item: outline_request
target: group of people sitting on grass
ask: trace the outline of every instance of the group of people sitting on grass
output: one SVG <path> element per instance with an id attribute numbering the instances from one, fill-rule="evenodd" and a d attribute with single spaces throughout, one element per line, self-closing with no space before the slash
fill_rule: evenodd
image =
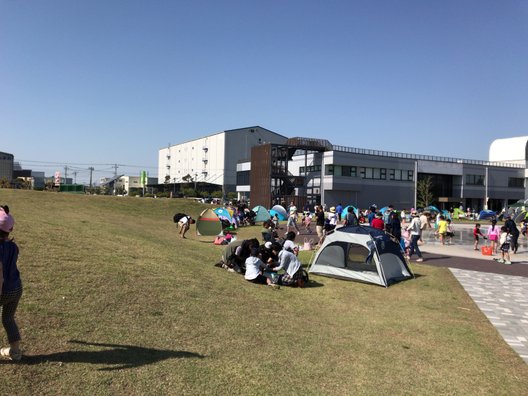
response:
<path id="1" fill-rule="evenodd" d="M 307 279 L 307 273 L 302 268 L 301 262 L 298 258 L 298 248 L 294 242 L 296 236 L 296 232 L 288 232 L 285 239 L 274 239 L 266 241 L 262 244 L 256 238 L 239 241 L 234 241 L 225 247 L 222 256 L 222 260 L 214 265 L 228 270 L 228 271 L 242 274 L 247 281 L 258 284 L 267 285 L 272 287 L 289 286 L 303 286 Z"/>

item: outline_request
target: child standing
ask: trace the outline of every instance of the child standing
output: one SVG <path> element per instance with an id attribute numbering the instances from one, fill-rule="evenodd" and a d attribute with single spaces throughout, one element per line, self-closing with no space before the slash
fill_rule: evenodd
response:
<path id="1" fill-rule="evenodd" d="M 473 231 L 474 239 L 475 240 L 474 245 L 474 250 L 479 250 L 478 246 L 479 242 L 479 236 L 481 236 L 485 239 L 487 239 L 488 238 L 484 235 L 482 233 L 480 230 L 480 226 L 482 226 L 478 223 L 474 225 L 476 226 L 475 227 Z"/>
<path id="2" fill-rule="evenodd" d="M 511 236 L 506 226 L 502 226 L 501 228 L 501 232 L 499 240 L 501 255 L 501 259 L 498 259 L 497 261 L 504 264 L 511 265 L 510 256 L 509 252 L 511 243 Z"/>
<path id="3" fill-rule="evenodd" d="M 308 211 L 308 213 L 305 213 L 303 219 L 303 223 L 307 232 L 310 234 L 312 233 L 311 229 L 310 228 L 311 222 L 312 220 L 311 215 Z"/>
<path id="4" fill-rule="evenodd" d="M 521 234 L 525 237 L 527 236 L 528 226 L 528 218 L 527 220 L 526 218 L 522 220 L 521 225 Z"/>
<path id="5" fill-rule="evenodd" d="M 452 244 L 452 239 L 454 235 L 454 231 L 451 219 L 448 218 L 446 221 L 447 221 L 447 225 L 446 240 L 448 245 Z"/>
<path id="6" fill-rule="evenodd" d="M 438 218 L 437 228 L 437 232 L 439 236 L 441 244 L 445 246 L 445 241 L 447 233 L 447 224 L 448 224 L 443 215 L 440 215 Z"/>
<path id="7" fill-rule="evenodd" d="M 498 244 L 500 232 L 500 228 L 495 224 L 497 223 L 496 219 L 491 220 L 491 224 L 488 228 L 487 233 L 488 238 L 491 243 L 492 252 L 494 253 L 498 253 L 499 244 Z"/>
<path id="8" fill-rule="evenodd" d="M 21 339 L 18 327 L 15 321 L 15 313 L 20 299 L 22 295 L 22 285 L 17 265 L 18 254 L 19 250 L 16 244 L 8 238 L 14 226 L 14 219 L 9 213 L 9 208 L 6 206 L 0 208 L 0 305 L 2 308 L 2 322 L 8 337 L 9 347 L 0 348 L 0 358 L 16 361 L 20 361 L 22 356 L 20 348 L 20 341 Z"/>

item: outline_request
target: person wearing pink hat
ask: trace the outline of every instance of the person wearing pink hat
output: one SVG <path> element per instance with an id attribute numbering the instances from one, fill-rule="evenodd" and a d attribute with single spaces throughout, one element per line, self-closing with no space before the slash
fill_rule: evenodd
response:
<path id="1" fill-rule="evenodd" d="M 16 361 L 20 361 L 22 356 L 20 349 L 20 341 L 21 339 L 18 327 L 15 321 L 15 313 L 22 294 L 22 284 L 17 266 L 17 262 L 19 250 L 17 245 L 13 241 L 9 239 L 9 235 L 12 231 L 14 226 L 14 218 L 9 213 L 9 208 L 3 205 L 0 209 L 0 305 L 2 309 L 2 323 L 6 332 L 10 346 L 6 347 L 0 349 L 0 358 Z"/>

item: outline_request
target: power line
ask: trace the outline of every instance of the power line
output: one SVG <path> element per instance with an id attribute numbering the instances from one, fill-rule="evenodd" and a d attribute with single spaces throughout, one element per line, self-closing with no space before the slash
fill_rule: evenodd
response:
<path id="1" fill-rule="evenodd" d="M 131 165 L 127 164 L 105 163 L 85 163 L 65 162 L 45 161 L 31 160 L 21 159 L 17 159 L 17 162 L 22 162 L 32 164 L 60 165 L 65 166 L 106 166 L 110 166 L 115 167 L 116 165 L 120 167 L 136 168 L 153 169 L 158 169 L 158 166 Z"/>

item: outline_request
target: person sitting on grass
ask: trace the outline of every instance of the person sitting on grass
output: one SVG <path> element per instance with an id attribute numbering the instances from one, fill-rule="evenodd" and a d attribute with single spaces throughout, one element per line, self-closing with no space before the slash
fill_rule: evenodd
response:
<path id="1" fill-rule="evenodd" d="M 249 257 L 245 261 L 245 266 L 246 268 L 244 277 L 247 281 L 258 284 L 269 285 L 273 285 L 270 279 L 263 275 L 263 271 L 265 270 L 266 266 L 263 261 L 259 257 L 259 248 L 252 248 Z"/>
<path id="2" fill-rule="evenodd" d="M 286 235 L 286 239 L 283 244 L 283 249 L 293 252 L 296 247 L 297 247 L 295 243 L 296 233 L 292 231 L 289 231 Z"/>
<path id="3" fill-rule="evenodd" d="M 1 348 L 0 351 L 0 358 L 16 361 L 20 361 L 22 357 L 20 346 L 21 339 L 18 327 L 15 321 L 15 315 L 18 304 L 22 295 L 22 284 L 17 266 L 17 262 L 19 250 L 17 245 L 13 241 L 9 239 L 9 235 L 13 228 L 14 224 L 14 219 L 9 213 L 9 209 L 6 205 L 0 208 L 0 305 L 2 308 L 2 322 L 7 335 L 10 346 Z"/>
<path id="4" fill-rule="evenodd" d="M 279 285 L 290 286 L 294 286 L 297 284 L 297 280 L 302 276 L 301 263 L 295 254 L 287 250 L 283 249 L 279 243 L 272 243 L 272 249 L 274 253 L 278 255 L 278 265 L 271 270 L 277 272 L 281 270 L 285 270 L 285 273 L 279 276 L 277 282 Z"/>

